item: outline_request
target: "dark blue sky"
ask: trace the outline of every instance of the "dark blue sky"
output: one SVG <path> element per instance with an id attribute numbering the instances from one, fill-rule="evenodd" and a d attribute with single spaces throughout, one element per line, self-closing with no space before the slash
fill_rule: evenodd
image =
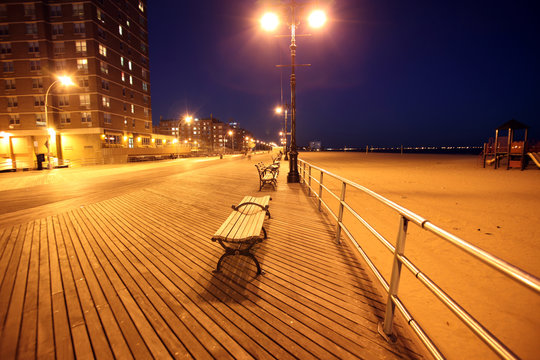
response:
<path id="1" fill-rule="evenodd" d="M 297 33 L 312 33 L 297 40 L 297 63 L 311 63 L 311 67 L 297 69 L 297 143 L 302 146 L 311 140 L 321 140 L 325 146 L 399 145 L 478 145 L 494 135 L 494 128 L 513 118 L 530 125 L 530 136 L 540 141 L 540 11 L 536 1 L 495 1 L 473 0 L 464 1 L 400 0 L 335 0 L 329 2 L 329 22 L 324 29 L 313 31 L 302 21 Z M 223 121 L 234 119 L 260 139 L 276 141 L 283 120 L 272 112 L 280 100 L 280 71 L 274 65 L 290 63 L 289 38 L 278 38 L 259 29 L 258 22 L 262 1 L 238 0 L 161 0 L 148 3 L 153 122 L 157 124 L 160 116 L 167 118 L 177 117 L 188 111 L 198 117 L 213 116 Z M 290 101 L 289 68 L 283 70 L 284 98 Z M 278 33 L 291 33 L 283 24 Z"/>

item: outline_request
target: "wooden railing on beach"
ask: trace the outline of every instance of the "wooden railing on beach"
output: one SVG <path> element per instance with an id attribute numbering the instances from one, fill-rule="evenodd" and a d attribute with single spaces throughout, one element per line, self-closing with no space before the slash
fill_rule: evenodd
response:
<path id="1" fill-rule="evenodd" d="M 301 182 L 307 187 L 308 195 L 315 195 L 320 210 L 324 207 L 336 222 L 336 241 L 340 242 L 342 231 L 346 235 L 366 262 L 388 295 L 384 321 L 379 324 L 379 332 L 385 339 L 392 341 L 394 312 L 396 307 L 435 359 L 444 359 L 444 356 L 432 340 L 410 313 L 397 293 L 401 276 L 402 264 L 428 289 L 462 321 L 480 339 L 489 346 L 492 351 L 503 359 L 518 359 L 518 356 L 496 337 L 483 325 L 471 315 L 437 284 L 418 268 L 405 254 L 405 242 L 409 223 L 415 225 L 420 229 L 435 235 L 451 244 L 503 274 L 514 282 L 532 290 L 536 295 L 540 294 L 540 279 L 446 231 L 424 218 L 372 191 L 367 188 L 300 159 L 298 159 Z M 396 244 L 392 245 L 372 224 L 359 214 L 359 209 L 354 209 L 346 199 L 347 189 L 355 189 L 373 198 L 399 215 L 400 221 Z M 393 254 L 393 262 L 391 276 L 389 281 L 383 276 L 363 247 L 354 236 L 343 220 L 346 212 L 361 224 Z M 341 191 L 331 189 L 328 185 L 328 178 L 339 184 Z M 337 209 L 329 205 L 330 200 L 337 205 Z"/>

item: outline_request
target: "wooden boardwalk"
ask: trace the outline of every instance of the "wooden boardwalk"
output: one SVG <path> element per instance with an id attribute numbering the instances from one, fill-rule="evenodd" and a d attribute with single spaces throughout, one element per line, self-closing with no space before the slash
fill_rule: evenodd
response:
<path id="1" fill-rule="evenodd" d="M 236 256 L 226 258 L 221 275 L 211 273 L 224 249 L 209 239 L 230 213 L 231 207 L 246 195 L 259 195 L 257 173 L 253 164 L 259 159 L 222 162 L 199 170 L 168 177 L 163 182 L 82 207 L 68 210 L 26 223 L 0 227 L 0 359 L 138 358 L 257 359 L 277 358 L 368 359 L 423 358 L 417 345 L 410 340 L 410 334 L 398 325 L 399 343 L 394 345 L 387 344 L 377 333 L 377 323 L 383 314 L 384 300 L 370 279 L 370 275 L 347 244 L 337 245 L 333 239 L 334 226 L 318 212 L 299 184 L 286 184 L 287 164 L 283 164 L 276 192 L 268 188 L 260 193 L 272 195 L 270 205 L 271 219 L 265 222 L 269 237 L 254 250 L 266 274 L 255 278 L 255 265 L 248 259 Z"/>

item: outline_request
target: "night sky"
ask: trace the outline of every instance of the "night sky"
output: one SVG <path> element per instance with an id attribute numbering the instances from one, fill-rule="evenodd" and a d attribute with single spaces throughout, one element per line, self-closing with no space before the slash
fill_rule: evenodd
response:
<path id="1" fill-rule="evenodd" d="M 322 140 L 323 146 L 480 145 L 494 134 L 494 128 L 513 118 L 531 126 L 529 138 L 540 139 L 540 11 L 536 1 L 335 0 L 327 2 L 329 20 L 324 29 L 312 30 L 302 18 L 297 34 L 312 33 L 311 37 L 297 38 L 297 63 L 313 65 L 297 69 L 297 144 L 305 145 L 312 140 Z M 187 112 L 201 118 L 212 116 L 225 122 L 233 119 L 261 140 L 276 141 L 284 118 L 274 114 L 274 107 L 280 103 L 281 80 L 285 99 L 290 101 L 289 67 L 281 70 L 274 65 L 290 63 L 289 37 L 277 37 L 260 29 L 258 22 L 264 2 L 247 0 L 162 0 L 148 2 L 148 12 L 153 121 L 156 125 L 160 118 L 176 118 Z M 283 23 L 274 34 L 290 34 L 288 27 Z"/>

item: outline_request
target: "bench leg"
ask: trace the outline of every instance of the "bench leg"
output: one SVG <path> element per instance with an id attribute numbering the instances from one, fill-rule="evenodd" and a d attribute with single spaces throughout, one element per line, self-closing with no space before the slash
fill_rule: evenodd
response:
<path id="1" fill-rule="evenodd" d="M 264 239 L 267 239 L 267 233 L 264 227 L 262 227 L 262 230 L 264 234 Z"/>
<path id="2" fill-rule="evenodd" d="M 255 262 L 257 269 L 257 275 L 259 275 L 263 274 L 263 271 L 262 271 L 259 263 L 255 256 L 251 253 L 245 253 L 247 254 L 242 254 L 250 258 Z"/>

